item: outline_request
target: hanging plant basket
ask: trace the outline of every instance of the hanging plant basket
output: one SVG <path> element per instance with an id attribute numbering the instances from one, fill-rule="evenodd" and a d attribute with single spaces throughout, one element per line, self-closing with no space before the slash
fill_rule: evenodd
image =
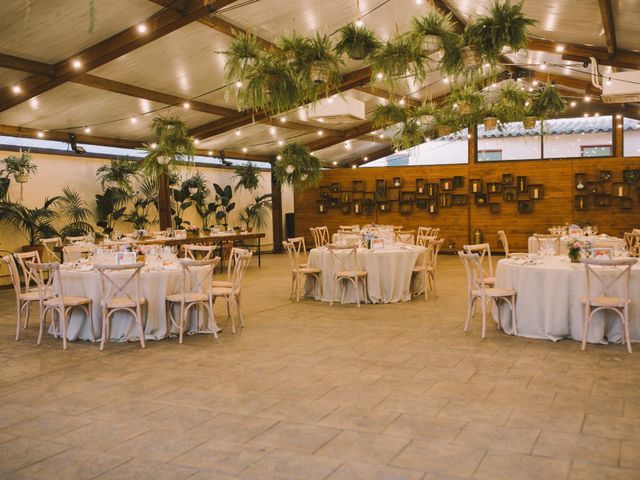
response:
<path id="1" fill-rule="evenodd" d="M 19 183 L 26 183 L 28 182 L 30 177 L 28 173 L 21 173 L 23 174 L 15 173 L 14 176 L 15 181 Z"/>
<path id="2" fill-rule="evenodd" d="M 440 49 L 440 37 L 437 35 L 425 35 L 422 43 L 422 47 L 425 51 L 429 53 L 434 52 Z"/>
<path id="3" fill-rule="evenodd" d="M 419 119 L 422 124 L 425 125 L 431 125 L 435 122 L 435 118 L 434 115 L 422 115 Z"/>
<path id="4" fill-rule="evenodd" d="M 436 128 L 439 137 L 449 136 L 452 132 L 452 127 L 448 125 L 437 125 Z"/>
<path id="5" fill-rule="evenodd" d="M 459 113 L 462 115 L 471 115 L 474 111 L 473 105 L 467 102 L 460 102 L 458 106 L 459 106 Z"/>
<path id="6" fill-rule="evenodd" d="M 535 128 L 537 119 L 535 116 L 527 116 L 522 121 L 524 129 L 531 129 Z"/>
<path id="7" fill-rule="evenodd" d="M 198 192 L 198 188 L 196 187 L 191 187 L 188 189 L 190 194 L 193 195 L 194 195 Z"/>
<path id="8" fill-rule="evenodd" d="M 320 162 L 318 158 L 310 154 L 309 149 L 305 146 L 293 142 L 287 144 L 281 151 L 280 158 L 274 165 L 273 174 L 280 185 L 289 185 L 293 187 L 295 191 L 303 191 L 316 186 L 322 177 L 321 166 Z"/>
<path id="9" fill-rule="evenodd" d="M 498 117 L 486 117 L 483 121 L 484 129 L 487 130 L 492 130 L 496 128 L 497 128 Z"/>
<path id="10" fill-rule="evenodd" d="M 347 54 L 350 59 L 359 61 L 364 59 L 368 56 L 370 52 L 369 48 L 365 45 L 355 45 L 347 50 Z"/>
<path id="11" fill-rule="evenodd" d="M 481 52 L 472 46 L 465 46 L 460 49 L 461 58 L 465 69 L 474 69 L 480 67 L 482 64 L 482 57 Z"/>
<path id="12" fill-rule="evenodd" d="M 325 84 L 329 79 L 329 74 L 330 74 L 328 66 L 322 62 L 313 62 L 310 67 L 310 77 L 312 82 L 317 85 Z"/>

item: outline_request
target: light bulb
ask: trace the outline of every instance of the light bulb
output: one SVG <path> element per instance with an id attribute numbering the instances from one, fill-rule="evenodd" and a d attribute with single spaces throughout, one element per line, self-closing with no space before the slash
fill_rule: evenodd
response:
<path id="1" fill-rule="evenodd" d="M 332 163 L 334 166 L 337 165 L 337 161 L 333 161 Z"/>
<path id="2" fill-rule="evenodd" d="M 84 132 L 88 134 L 91 133 L 91 128 L 89 126 L 85 126 L 87 127 L 84 127 Z"/>
<path id="3" fill-rule="evenodd" d="M 376 75 L 376 78 L 379 80 L 381 80 L 383 77 L 384 76 L 382 72 L 378 72 Z"/>
<path id="4" fill-rule="evenodd" d="M 247 147 L 243 147 L 242 150 L 243 153 L 247 153 L 248 150 Z"/>
<path id="5" fill-rule="evenodd" d="M 236 87 L 239 88 L 241 88 L 243 85 L 241 81 L 237 81 L 236 83 Z"/>
<path id="6" fill-rule="evenodd" d="M 236 130 L 235 133 L 236 136 L 240 136 L 241 135 L 241 131 L 240 130 Z"/>
<path id="7" fill-rule="evenodd" d="M 278 142 L 277 142 L 279 146 L 283 146 L 284 145 L 284 141 L 282 140 L 278 140 Z"/>
<path id="8" fill-rule="evenodd" d="M 72 61 L 72 67 L 77 70 L 81 68 L 82 66 L 82 64 L 80 60 L 77 59 Z"/>
<path id="9" fill-rule="evenodd" d="M 198 145 L 200 142 L 200 140 L 196 138 L 195 140 L 194 138 L 194 144 Z"/>
<path id="10" fill-rule="evenodd" d="M 22 90 L 20 86 L 18 85 L 13 85 L 12 88 L 13 93 L 18 94 L 22 92 Z"/>
<path id="11" fill-rule="evenodd" d="M 275 135 L 276 133 L 276 129 L 275 127 L 271 127 L 270 129 L 270 133 L 271 135 Z"/>
<path id="12" fill-rule="evenodd" d="M 147 29 L 147 26 L 143 23 L 142 23 L 137 26 L 137 31 L 140 33 L 146 33 Z"/>
<path id="13" fill-rule="evenodd" d="M 560 53 L 564 51 L 564 46 L 562 45 L 558 45 L 558 47 L 557 45 L 555 49 L 556 51 L 556 52 Z"/>
<path id="14" fill-rule="evenodd" d="M 355 165 L 356 164 L 352 165 L 352 167 L 350 168 L 355 169 L 358 167 Z"/>
<path id="15" fill-rule="evenodd" d="M 591 99 L 590 95 L 585 95 L 584 100 L 586 102 L 590 102 L 591 100 Z"/>
<path id="16" fill-rule="evenodd" d="M 366 156 L 364 157 L 363 158 L 364 161 L 368 161 L 368 157 Z"/>
<path id="17" fill-rule="evenodd" d="M 575 107 L 577 105 L 576 101 L 571 101 L 570 103 L 570 107 Z"/>
<path id="18" fill-rule="evenodd" d="M 184 102 L 182 105 L 184 109 L 189 109 L 191 105 L 190 104 L 189 102 Z"/>
<path id="19" fill-rule="evenodd" d="M 207 152 L 208 156 L 212 156 L 213 155 L 213 151 L 210 150 Z"/>
<path id="20" fill-rule="evenodd" d="M 318 130 L 317 134 L 320 136 L 322 136 L 324 132 L 322 130 Z"/>
<path id="21" fill-rule="evenodd" d="M 360 28 L 364 26 L 364 23 L 359 17 L 355 22 L 356 27 Z"/>
<path id="22" fill-rule="evenodd" d="M 278 159 L 276 160 L 281 160 L 282 159 L 282 155 L 278 154 L 276 158 Z"/>
<path id="23" fill-rule="evenodd" d="M 546 68 L 546 63 L 542 63 L 540 66 L 541 71 L 542 70 L 545 70 Z"/>
<path id="24" fill-rule="evenodd" d="M 155 142 L 150 145 L 150 146 L 152 149 L 156 149 L 157 147 L 157 142 L 156 144 Z"/>
<path id="25" fill-rule="evenodd" d="M 280 117 L 280 121 L 281 123 L 285 123 L 287 121 L 285 117 L 283 116 L 284 117 Z"/>
<path id="26" fill-rule="evenodd" d="M 537 80 L 533 80 L 532 85 L 534 86 L 538 86 L 538 82 L 539 83 Z"/>
<path id="27" fill-rule="evenodd" d="M 448 77 L 444 77 L 443 80 L 444 83 L 449 83 L 449 79 Z"/>
<path id="28" fill-rule="evenodd" d="M 136 117 L 134 116 L 133 115 L 130 119 L 130 120 L 132 124 L 136 124 L 138 121 Z"/>
<path id="29" fill-rule="evenodd" d="M 404 98 L 401 98 L 399 102 L 399 105 L 404 106 L 405 104 L 406 103 Z"/>
<path id="30" fill-rule="evenodd" d="M 37 133 L 37 137 L 39 138 L 43 138 L 44 136 L 44 132 L 42 131 L 38 131 Z"/>

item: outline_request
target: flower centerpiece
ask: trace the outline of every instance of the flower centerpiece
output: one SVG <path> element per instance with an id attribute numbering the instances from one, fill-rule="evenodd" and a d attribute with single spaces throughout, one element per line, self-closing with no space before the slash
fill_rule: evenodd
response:
<path id="1" fill-rule="evenodd" d="M 581 239 L 576 237 L 572 237 L 567 243 L 568 251 L 568 255 L 571 263 L 580 263 L 581 258 L 581 254 L 583 250 L 589 248 L 589 242 L 586 242 Z"/>
<path id="2" fill-rule="evenodd" d="M 185 230 L 186 230 L 187 237 L 192 238 L 197 237 L 199 236 L 200 228 L 195 225 L 191 225 L 187 226 Z"/>
<path id="3" fill-rule="evenodd" d="M 364 234 L 364 241 L 367 247 L 367 248 L 371 249 L 371 244 L 372 240 L 376 238 L 376 237 L 373 231 L 369 230 L 367 230 Z"/>

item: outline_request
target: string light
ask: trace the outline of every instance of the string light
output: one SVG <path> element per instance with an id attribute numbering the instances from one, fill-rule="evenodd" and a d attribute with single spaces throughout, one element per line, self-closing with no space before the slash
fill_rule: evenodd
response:
<path id="1" fill-rule="evenodd" d="M 616 114 L 616 119 L 621 119 L 622 117 L 622 115 L 620 114 Z"/>
<path id="2" fill-rule="evenodd" d="M 584 100 L 586 102 L 590 102 L 591 100 L 591 99 L 590 95 L 585 95 Z"/>
<path id="3" fill-rule="evenodd" d="M 183 108 L 185 109 L 189 109 L 191 106 L 189 102 L 184 102 L 182 105 Z"/>
<path id="4" fill-rule="evenodd" d="M 378 72 L 376 75 L 376 77 L 378 80 L 382 80 L 384 75 L 383 74 L 382 72 Z"/>
<path id="5" fill-rule="evenodd" d="M 207 152 L 208 156 L 212 156 L 213 155 L 213 151 L 210 150 Z"/>
<path id="6" fill-rule="evenodd" d="M 281 123 L 285 123 L 287 120 L 284 116 L 282 117 L 280 117 L 280 121 Z"/>
<path id="7" fill-rule="evenodd" d="M 538 82 L 539 83 L 537 80 L 533 80 L 532 85 L 534 86 L 538 86 Z"/>
<path id="8" fill-rule="evenodd" d="M 588 113 L 584 113 L 583 116 L 583 117 L 587 117 L 590 115 Z"/>
<path id="9" fill-rule="evenodd" d="M 599 117 L 600 116 L 598 112 L 594 113 L 595 118 L 596 117 Z"/>
<path id="10" fill-rule="evenodd" d="M 449 83 L 449 79 L 448 77 L 444 77 L 443 80 L 443 82 L 446 83 L 444 84 Z"/>
<path id="11" fill-rule="evenodd" d="M 84 128 L 84 132 L 88 134 L 91 133 L 91 128 L 89 126 L 85 126 Z"/>
<path id="12" fill-rule="evenodd" d="M 606 80 L 606 85 L 611 85 L 612 82 L 610 77 L 609 76 Z"/>
<path id="13" fill-rule="evenodd" d="M 383 133 L 381 133 L 377 136 L 381 139 L 384 139 L 385 137 Z"/>
<path id="14" fill-rule="evenodd" d="M 353 164 L 351 168 L 354 169 L 358 168 L 357 167 L 357 165 Z"/>
<path id="15" fill-rule="evenodd" d="M 404 98 L 401 98 L 399 101 L 399 105 L 404 106 L 405 104 L 406 103 Z"/>
<path id="16" fill-rule="evenodd" d="M 247 153 L 248 150 L 247 147 L 243 147 L 242 150 L 243 153 Z"/>
<path id="17" fill-rule="evenodd" d="M 241 88 L 243 85 L 241 81 L 237 81 L 235 85 L 236 85 L 237 88 Z"/>
<path id="18" fill-rule="evenodd" d="M 242 135 L 241 134 L 241 132 L 239 129 L 235 131 L 235 135 L 238 136 Z"/>
<path id="19" fill-rule="evenodd" d="M 153 142 L 155 143 L 153 143 L 150 145 L 152 149 L 156 149 L 157 147 L 157 143 Z"/>
<path id="20" fill-rule="evenodd" d="M 276 158 L 278 159 L 276 160 L 281 160 L 282 159 L 282 155 L 278 154 Z"/>
<path id="21" fill-rule="evenodd" d="M 270 134 L 273 135 L 271 136 L 276 135 L 276 129 L 275 127 L 271 127 L 270 130 Z"/>
<path id="22" fill-rule="evenodd" d="M 576 107 L 577 103 L 576 101 L 571 101 L 570 103 L 570 107 Z"/>
<path id="23" fill-rule="evenodd" d="M 334 160 L 332 163 L 335 167 L 337 165 L 337 161 Z"/>
<path id="24" fill-rule="evenodd" d="M 200 140 L 196 138 L 195 140 L 194 138 L 194 144 L 197 145 L 200 143 Z"/>
<path id="25" fill-rule="evenodd" d="M 130 119 L 130 121 L 132 124 L 136 124 L 138 121 L 138 119 L 134 116 L 133 115 Z"/>
<path id="26" fill-rule="evenodd" d="M 366 156 L 364 157 L 363 158 L 364 161 L 368 161 L 368 157 Z"/>
<path id="27" fill-rule="evenodd" d="M 363 23 L 362 19 L 358 18 L 355 22 L 356 27 L 360 28 L 364 26 L 364 21 Z"/>
<path id="28" fill-rule="evenodd" d="M 146 33 L 147 29 L 147 26 L 143 23 L 142 23 L 137 26 L 137 31 L 140 33 Z"/>
<path id="29" fill-rule="evenodd" d="M 546 62 L 545 62 L 541 64 L 540 67 L 541 70 L 545 70 L 546 68 Z"/>
<path id="30" fill-rule="evenodd" d="M 318 130 L 317 134 L 320 136 L 323 136 L 324 133 L 323 130 Z"/>
<path id="31" fill-rule="evenodd" d="M 82 64 L 80 60 L 76 59 L 72 61 L 72 67 L 77 70 L 81 68 L 82 66 Z"/>
<path id="32" fill-rule="evenodd" d="M 556 52 L 560 53 L 564 51 L 565 47 L 562 45 L 558 45 L 558 47 L 557 45 L 555 49 L 556 51 Z"/>
<path id="33" fill-rule="evenodd" d="M 18 94 L 22 92 L 22 90 L 20 86 L 18 85 L 13 85 L 12 88 L 13 93 Z"/>
<path id="34" fill-rule="evenodd" d="M 277 142 L 279 146 L 283 146 L 284 145 L 284 141 L 282 140 L 278 140 L 278 142 Z"/>
<path id="35" fill-rule="evenodd" d="M 37 137 L 39 138 L 43 138 L 45 135 L 43 131 L 38 131 L 37 133 Z"/>

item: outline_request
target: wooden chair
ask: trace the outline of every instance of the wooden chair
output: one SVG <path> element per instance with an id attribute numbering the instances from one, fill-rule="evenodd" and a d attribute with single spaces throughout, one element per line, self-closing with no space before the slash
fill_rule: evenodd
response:
<path id="1" fill-rule="evenodd" d="M 179 343 L 182 344 L 186 320 L 190 309 L 194 307 L 202 307 L 207 311 L 209 328 L 213 330 L 214 338 L 218 339 L 217 326 L 214 318 L 212 288 L 212 277 L 215 268 L 220 261 L 219 257 L 203 260 L 183 259 L 179 260 L 182 269 L 181 292 L 166 296 L 167 326 L 166 338 L 170 336 L 172 324 L 179 328 Z M 180 306 L 180 315 L 177 323 L 173 315 L 172 307 L 176 304 Z M 199 330 L 199 309 L 196 308 L 196 334 Z"/>
<path id="2" fill-rule="evenodd" d="M 213 256 L 215 251 L 219 247 L 212 245 L 204 245 L 186 244 L 182 246 L 184 254 L 185 259 L 198 260 L 210 260 Z M 216 266 L 220 260 L 219 258 Z"/>
<path id="3" fill-rule="evenodd" d="M 235 317 L 237 316 L 242 327 L 244 327 L 244 322 L 241 310 L 241 290 L 242 282 L 252 256 L 251 252 L 245 251 L 248 253 L 242 253 L 237 256 L 234 266 L 230 286 L 213 286 L 212 291 L 213 303 L 219 297 L 224 298 L 227 304 L 227 311 L 232 323 L 232 332 L 236 334 L 236 328 Z"/>
<path id="4" fill-rule="evenodd" d="M 49 238 L 43 239 L 42 238 L 41 243 L 44 247 L 45 252 L 47 256 L 47 260 L 50 262 L 60 262 L 61 260 L 60 256 L 55 250 L 56 247 L 62 247 L 63 243 L 61 237 L 53 237 Z"/>
<path id="5" fill-rule="evenodd" d="M 493 265 L 492 263 L 490 245 L 487 243 L 481 243 L 483 244 L 463 245 L 463 249 L 465 253 L 477 253 L 479 256 L 479 260 L 482 270 L 484 283 L 493 286 L 495 283 L 495 277 L 493 271 Z M 488 267 L 485 267 L 485 259 L 487 262 Z"/>
<path id="6" fill-rule="evenodd" d="M 358 225 L 340 225 L 339 228 L 339 230 L 346 231 L 358 232 L 360 230 L 360 226 Z"/>
<path id="7" fill-rule="evenodd" d="M 330 304 L 332 307 L 336 293 L 336 287 L 344 281 L 354 284 L 357 306 L 360 307 L 359 283 L 362 282 L 364 290 L 364 302 L 368 303 L 368 290 L 367 279 L 368 275 L 366 271 L 358 269 L 357 255 L 358 247 L 354 245 L 348 246 L 340 246 L 332 244 L 328 245 L 331 256 L 334 270 L 333 291 Z M 344 303 L 344 297 L 346 289 L 343 285 L 341 297 L 341 304 Z"/>
<path id="8" fill-rule="evenodd" d="M 84 235 L 80 236 L 69 236 L 65 237 L 66 242 L 72 244 L 75 242 L 84 242 L 89 241 L 89 236 L 87 235 Z"/>
<path id="9" fill-rule="evenodd" d="M 430 233 L 432 229 L 432 227 L 418 227 L 417 235 L 418 237 L 423 236 L 431 236 Z"/>
<path id="10" fill-rule="evenodd" d="M 95 250 L 95 246 L 88 246 L 71 245 L 62 247 L 62 257 L 65 262 L 76 261 L 81 259 L 85 259 L 92 255 Z"/>
<path id="11" fill-rule="evenodd" d="M 295 243 L 288 241 L 284 241 L 283 246 L 287 253 L 290 265 L 292 276 L 290 299 L 293 299 L 294 294 L 297 302 L 299 302 L 300 294 L 300 290 L 304 288 L 304 280 L 308 277 L 313 278 L 315 283 L 320 286 L 321 297 L 322 295 L 322 291 L 321 270 L 313 267 L 308 267 L 305 263 L 304 265 L 299 262 L 299 253 Z"/>
<path id="12" fill-rule="evenodd" d="M 628 353 L 632 353 L 629 328 L 629 306 L 630 302 L 629 293 L 630 276 L 631 268 L 638 260 L 628 258 L 614 259 L 587 258 L 582 261 L 585 265 L 586 283 L 586 296 L 581 299 L 584 306 L 583 336 L 581 349 L 585 350 L 589 327 L 594 313 L 607 310 L 614 312 L 621 319 L 622 343 L 626 343 Z M 622 295 L 617 295 L 612 292 L 617 288 L 621 291 Z M 617 270 L 604 269 L 612 266 Z"/>
<path id="13" fill-rule="evenodd" d="M 59 268 L 60 264 L 56 262 L 42 263 L 26 262 L 26 267 L 33 271 L 33 277 L 36 281 L 39 295 L 40 313 L 39 332 L 37 342 L 38 346 L 41 342 L 47 313 L 51 313 L 51 321 L 54 328 L 54 336 L 58 337 L 59 331 L 55 321 L 57 316 L 58 322 L 61 326 L 63 339 L 63 349 L 67 349 L 68 344 L 67 329 L 71 311 L 76 308 L 83 310 L 89 323 L 92 343 L 96 341 L 92 314 L 92 299 L 87 297 L 65 296 Z M 47 277 L 45 281 L 45 272 Z"/>
<path id="14" fill-rule="evenodd" d="M 237 247 L 233 247 L 230 252 L 229 259 L 227 266 L 227 271 L 226 280 L 212 280 L 212 287 L 232 287 L 232 280 L 235 264 L 239 256 L 246 255 L 251 253 L 249 250 Z"/>
<path id="15" fill-rule="evenodd" d="M 29 252 L 14 253 L 13 255 L 22 272 L 24 281 L 25 288 L 26 294 L 33 290 L 37 292 L 37 288 L 36 279 L 32 276 L 33 272 L 27 268 L 26 262 L 41 263 L 41 260 L 38 251 L 33 251 Z M 32 288 L 31 282 L 34 282 L 34 286 Z"/>
<path id="16" fill-rule="evenodd" d="M 394 241 L 399 244 L 406 245 L 415 245 L 415 230 L 409 230 L 407 231 L 401 230 L 399 231 L 394 231 Z"/>
<path id="17" fill-rule="evenodd" d="M 548 243 L 553 245 L 554 252 L 557 256 L 560 252 L 560 238 L 558 235 L 548 234 L 534 234 L 533 236 L 536 240 L 538 246 L 537 250 L 541 250 L 540 249 L 544 243 Z"/>
<path id="18" fill-rule="evenodd" d="M 440 230 L 440 228 L 432 228 L 430 234 L 430 236 L 433 236 L 437 238 L 439 234 Z"/>
<path id="19" fill-rule="evenodd" d="M 436 240 L 436 236 L 424 235 L 418 235 L 416 239 L 416 245 L 421 246 L 426 248 L 429 247 L 429 246 L 431 242 Z"/>
<path id="20" fill-rule="evenodd" d="M 139 329 L 141 347 L 145 349 L 145 330 L 142 309 L 147 300 L 141 295 L 140 272 L 144 266 L 143 262 L 134 264 L 114 265 L 95 265 L 94 268 L 99 272 L 102 297 L 101 303 L 102 309 L 102 336 L 100 346 L 100 352 L 104 349 L 105 344 L 110 338 L 110 322 L 113 314 L 118 311 L 124 311 L 131 314 Z M 133 289 L 133 294 L 128 292 Z"/>
<path id="21" fill-rule="evenodd" d="M 635 228 L 633 232 L 624 232 L 624 239 L 625 249 L 630 257 L 640 257 L 640 232 L 636 233 Z"/>
<path id="22" fill-rule="evenodd" d="M 506 289 L 489 287 L 484 279 L 484 274 L 481 263 L 480 256 L 476 253 L 466 253 L 460 250 L 458 254 L 465 267 L 467 275 L 468 305 L 468 311 L 464 331 L 468 331 L 469 324 L 474 311 L 476 302 L 480 302 L 482 314 L 482 338 L 485 338 L 486 328 L 487 301 L 495 302 L 498 314 L 498 329 L 502 327 L 500 316 L 500 302 L 506 302 L 510 307 L 514 334 L 518 335 L 516 315 L 516 291 L 511 289 Z"/>
<path id="23" fill-rule="evenodd" d="M 291 243 L 295 250 L 297 256 L 298 262 L 298 267 L 306 267 L 308 262 L 306 245 L 304 237 L 293 237 L 287 239 L 287 242 Z"/>
<path id="24" fill-rule="evenodd" d="M 314 239 L 315 247 L 316 248 L 322 247 L 327 245 L 330 243 L 330 239 L 328 227 L 324 226 L 319 227 L 311 227 L 310 229 Z"/>

